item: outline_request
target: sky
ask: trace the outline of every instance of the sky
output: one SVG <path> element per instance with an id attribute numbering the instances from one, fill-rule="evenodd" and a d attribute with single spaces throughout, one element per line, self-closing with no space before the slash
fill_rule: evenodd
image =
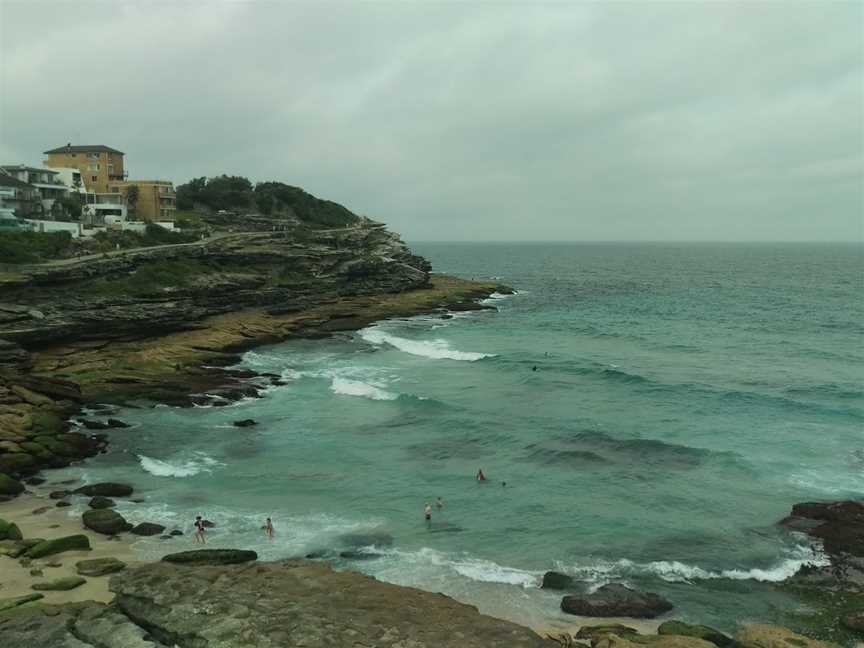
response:
<path id="1" fill-rule="evenodd" d="M 130 178 L 166 178 L 176 183 L 224 173 L 289 183 L 387 224 L 407 240 L 606 241 L 610 240 L 864 241 L 864 3 L 860 2 L 396 2 L 209 2 L 0 0 L 0 163 L 41 165 L 44 150 L 67 144 L 105 144 L 125 152 Z"/>

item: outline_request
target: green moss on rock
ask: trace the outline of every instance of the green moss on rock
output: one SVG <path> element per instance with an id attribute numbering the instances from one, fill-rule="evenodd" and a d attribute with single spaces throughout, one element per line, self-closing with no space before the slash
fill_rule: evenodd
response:
<path id="1" fill-rule="evenodd" d="M 17 495 L 24 491 L 25 487 L 22 483 L 10 477 L 6 474 L 0 472 L 0 495 Z"/>
<path id="2" fill-rule="evenodd" d="M 25 555 L 30 558 L 40 558 L 66 551 L 77 550 L 90 550 L 90 542 L 88 536 L 81 534 L 75 535 L 44 541 L 30 548 Z"/>
<path id="3" fill-rule="evenodd" d="M 86 582 L 85 578 L 78 576 L 70 576 L 61 578 L 51 581 L 36 583 L 31 586 L 33 590 L 42 591 L 67 591 L 78 587 Z"/>

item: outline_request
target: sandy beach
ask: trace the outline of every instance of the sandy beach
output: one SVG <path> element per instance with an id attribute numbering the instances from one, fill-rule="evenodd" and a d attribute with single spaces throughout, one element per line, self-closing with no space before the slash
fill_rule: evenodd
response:
<path id="1" fill-rule="evenodd" d="M 130 565 L 135 561 L 129 536 L 118 536 L 116 540 L 83 528 L 79 515 L 71 514 L 69 508 L 56 508 L 56 501 L 48 498 L 46 493 L 23 494 L 12 501 L 0 504 L 0 518 L 18 525 L 24 537 L 50 539 L 82 533 L 90 537 L 91 551 L 68 551 L 32 561 L 29 566 L 22 566 L 18 560 L 0 554 L 0 599 L 23 596 L 34 592 L 31 586 L 35 583 L 49 581 L 68 576 L 77 576 L 75 565 L 78 561 L 97 558 L 114 557 Z M 107 602 L 114 598 L 108 589 L 108 575 L 96 577 L 86 577 L 87 583 L 68 591 L 44 591 L 42 602 L 56 604 L 91 600 Z M 42 569 L 42 576 L 31 576 L 30 569 Z"/>

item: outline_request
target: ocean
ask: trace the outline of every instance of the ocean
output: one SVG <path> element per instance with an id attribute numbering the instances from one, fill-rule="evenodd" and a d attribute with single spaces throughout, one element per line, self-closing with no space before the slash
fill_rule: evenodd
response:
<path id="1" fill-rule="evenodd" d="M 447 594 L 490 614 L 533 626 L 561 617 L 560 594 L 537 588 L 544 571 L 554 569 L 576 576 L 584 591 L 615 581 L 661 593 L 677 606 L 672 616 L 733 630 L 740 621 L 782 621 L 797 603 L 774 586 L 807 562 L 825 562 L 817 546 L 775 525 L 799 501 L 864 497 L 864 247 L 851 244 L 421 244 L 411 247 L 432 262 L 436 271 L 477 279 L 494 277 L 519 292 L 490 299 L 496 310 L 388 321 L 329 339 L 288 342 L 247 352 L 240 366 L 282 375 L 285 384 L 268 388 L 265 397 L 219 407 L 122 409 L 119 416 L 136 427 L 112 432 L 109 453 L 61 472 L 94 481 L 126 481 L 147 501 L 118 507 L 131 522 L 152 521 L 189 531 L 195 514 L 214 520 L 211 546 L 255 548 L 265 559 L 327 554 L 339 568 L 357 569 L 383 580 Z M 141 539 L 134 547 L 145 558 L 193 546 L 189 535 L 179 540 Z M 266 516 L 272 516 L 277 536 L 269 541 L 260 530 Z M 422 519 L 425 503 L 434 504 L 431 528 Z M 235 428 L 233 420 L 256 419 L 256 427 Z M 481 467 L 489 480 L 478 484 L 474 475 Z"/>

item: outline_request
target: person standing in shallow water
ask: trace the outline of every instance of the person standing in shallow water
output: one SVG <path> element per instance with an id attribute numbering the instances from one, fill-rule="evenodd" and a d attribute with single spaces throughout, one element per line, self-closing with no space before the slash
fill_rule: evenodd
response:
<path id="1" fill-rule="evenodd" d="M 436 507 L 439 511 L 444 508 L 444 503 L 441 497 L 439 496 L 436 501 Z"/>
<path id="2" fill-rule="evenodd" d="M 265 532 L 265 535 L 272 539 L 274 535 L 274 530 L 271 518 L 267 517 L 264 528 Z"/>
<path id="3" fill-rule="evenodd" d="M 196 543 L 206 544 L 205 529 L 204 522 L 201 516 L 197 516 L 194 525 L 196 530 L 194 535 Z"/>
<path id="4" fill-rule="evenodd" d="M 476 480 L 479 482 L 486 481 L 486 478 L 483 472 L 481 467 L 481 469 L 479 469 L 476 475 Z"/>
<path id="5" fill-rule="evenodd" d="M 424 507 L 424 514 L 427 526 L 427 527 L 431 527 L 432 509 L 431 505 L 427 502 Z"/>

